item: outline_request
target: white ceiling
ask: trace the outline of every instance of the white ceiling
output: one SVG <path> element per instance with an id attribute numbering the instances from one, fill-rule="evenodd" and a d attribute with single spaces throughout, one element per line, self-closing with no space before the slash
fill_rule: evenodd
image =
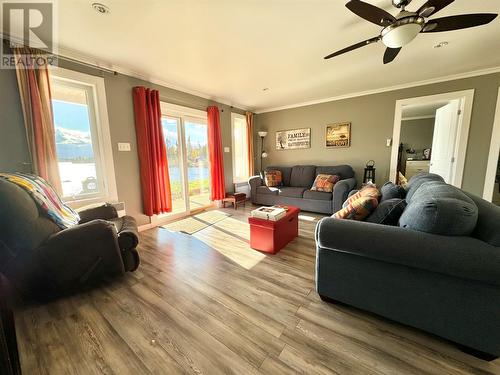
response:
<path id="1" fill-rule="evenodd" d="M 102 63 L 124 68 L 148 79 L 251 109 L 259 110 L 429 79 L 476 70 L 500 66 L 500 18 L 495 19 L 491 24 L 473 29 L 442 33 L 422 34 L 403 50 L 394 62 L 384 66 L 382 60 L 384 49 L 382 43 L 371 45 L 327 61 L 322 58 L 331 52 L 379 34 L 381 28 L 357 17 L 344 6 L 345 1 L 329 0 L 99 0 L 111 8 L 111 14 L 101 16 L 91 8 L 92 0 L 59 0 L 59 41 L 62 51 L 72 51 Z M 473 12 L 500 12 L 500 0 L 457 0 L 434 17 Z M 397 10 L 391 6 L 390 0 L 370 0 L 372 4 L 380 6 L 396 14 Z M 436 49 L 432 47 L 440 41 L 449 41 L 448 47 Z M 414 0 L 409 9 L 416 10 L 425 1 Z"/>

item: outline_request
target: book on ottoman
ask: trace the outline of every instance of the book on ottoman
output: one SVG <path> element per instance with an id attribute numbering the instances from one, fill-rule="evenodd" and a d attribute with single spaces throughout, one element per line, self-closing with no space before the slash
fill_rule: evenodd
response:
<path id="1" fill-rule="evenodd" d="M 251 217 L 274 221 L 278 221 L 279 220 L 286 215 L 286 211 L 284 208 L 278 207 L 261 207 L 259 208 L 251 211 Z"/>

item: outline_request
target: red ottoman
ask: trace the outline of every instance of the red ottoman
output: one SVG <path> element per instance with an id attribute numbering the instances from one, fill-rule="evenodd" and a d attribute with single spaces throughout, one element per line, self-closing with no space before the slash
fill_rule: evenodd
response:
<path id="1" fill-rule="evenodd" d="M 278 221 L 274 221 L 251 217 L 247 218 L 250 225 L 250 247 L 254 249 L 269 253 L 275 254 L 285 246 L 298 235 L 298 215 L 301 209 L 291 206 L 287 206 L 288 210 L 285 216 Z"/>

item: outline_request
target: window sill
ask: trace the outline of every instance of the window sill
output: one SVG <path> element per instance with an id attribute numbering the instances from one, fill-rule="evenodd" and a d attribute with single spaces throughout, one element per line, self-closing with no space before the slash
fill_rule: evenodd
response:
<path id="1" fill-rule="evenodd" d="M 98 204 L 112 203 L 116 203 L 118 201 L 117 197 L 105 196 L 97 196 L 97 197 L 77 199 L 75 200 L 64 200 L 63 198 L 63 202 L 70 207 L 74 209 L 78 209 L 87 206 Z"/>

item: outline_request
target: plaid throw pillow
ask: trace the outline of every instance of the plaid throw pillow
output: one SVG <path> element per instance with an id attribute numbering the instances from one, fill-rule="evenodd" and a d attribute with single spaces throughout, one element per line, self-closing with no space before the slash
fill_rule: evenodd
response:
<path id="1" fill-rule="evenodd" d="M 334 185 L 340 180 L 340 176 L 337 175 L 319 174 L 318 173 L 311 189 L 309 189 L 315 191 L 328 192 L 332 192 L 333 190 Z"/>
<path id="2" fill-rule="evenodd" d="M 265 171 L 265 182 L 266 186 L 271 187 L 276 187 L 281 186 L 282 182 L 282 178 L 281 171 L 277 170 L 268 170 L 270 171 Z"/>
<path id="3" fill-rule="evenodd" d="M 380 193 L 375 184 L 369 184 L 367 185 L 366 185 L 356 193 L 349 197 L 344 204 L 345 207 L 355 200 L 361 197 L 366 197 L 366 196 L 375 198 L 377 201 L 380 196 Z"/>
<path id="4" fill-rule="evenodd" d="M 362 196 L 352 201 L 345 207 L 332 215 L 333 218 L 342 219 L 362 220 L 369 216 L 375 209 L 378 205 L 378 201 L 376 197 L 368 196 Z"/>

